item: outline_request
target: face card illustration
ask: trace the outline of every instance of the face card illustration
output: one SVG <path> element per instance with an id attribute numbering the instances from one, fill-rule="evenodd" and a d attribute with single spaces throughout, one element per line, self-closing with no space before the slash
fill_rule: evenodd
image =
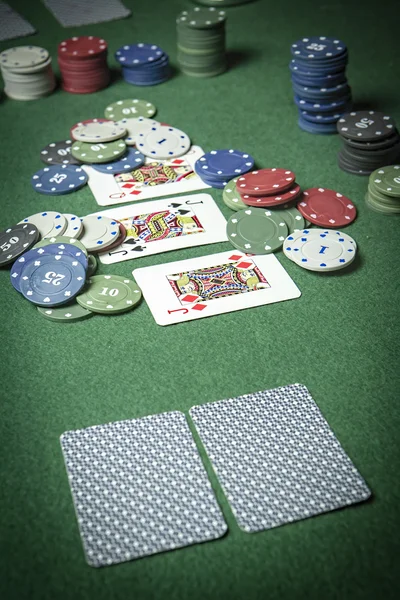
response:
<path id="1" fill-rule="evenodd" d="M 173 549 L 218 538 L 225 534 L 227 526 L 217 502 L 184 414 L 179 412 L 170 412 L 137 419 L 117 422 L 64 433 L 61 437 L 61 444 L 83 545 L 88 564 L 94 567 L 106 566 Z"/>
<path id="2" fill-rule="evenodd" d="M 99 255 L 102 263 L 109 264 L 182 248 L 227 241 L 226 228 L 226 221 L 214 200 L 209 194 L 196 194 L 186 196 L 143 203 L 115 209 L 110 209 L 96 214 L 110 217 L 121 222 L 126 230 L 126 238 L 121 245 Z"/>
<path id="3" fill-rule="evenodd" d="M 340 508 L 369 499 L 371 492 L 338 441 L 306 387 L 299 384 L 287 386 L 194 407 L 190 410 L 190 414 L 240 528 L 247 532 L 254 532 L 264 530 Z"/>
<path id="4" fill-rule="evenodd" d="M 300 291 L 274 255 L 248 256 L 236 250 L 217 254 L 134 270 L 133 274 L 157 323 L 161 326 L 248 308 L 299 297 Z"/>
<path id="5" fill-rule="evenodd" d="M 89 165 L 84 165 L 83 168 L 88 176 L 88 184 L 99 206 L 107 206 L 167 196 L 209 188 L 194 171 L 194 163 L 205 153 L 199 146 L 192 146 L 187 154 L 174 160 L 161 160 L 154 163 L 154 159 L 147 158 L 144 166 L 137 170 L 116 176 L 99 172 Z"/>

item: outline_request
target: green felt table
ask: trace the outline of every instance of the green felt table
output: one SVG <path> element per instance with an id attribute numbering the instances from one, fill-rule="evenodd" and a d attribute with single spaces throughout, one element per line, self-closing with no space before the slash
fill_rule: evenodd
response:
<path id="1" fill-rule="evenodd" d="M 0 225 L 2 229 L 37 211 L 54 210 L 84 215 L 99 209 L 88 187 L 67 196 L 45 197 L 31 189 L 30 176 L 43 166 L 38 153 L 47 143 L 68 137 L 70 125 L 85 118 L 102 117 L 105 106 L 121 98 L 138 97 L 152 101 L 158 108 L 157 118 L 184 130 L 203 150 L 231 147 L 251 152 L 260 167 L 278 166 L 293 169 L 302 188 L 321 186 L 334 189 L 352 198 L 359 215 L 346 231 L 358 241 L 359 257 L 352 268 L 330 275 L 304 271 L 277 252 L 278 258 L 303 293 L 300 299 L 162 328 L 156 324 L 145 302 L 130 313 L 63 325 L 46 321 L 9 283 L 9 269 L 1 269 L 0 442 L 1 468 L 0 499 L 1 546 L 0 595 L 4 600 L 109 599 L 305 599 L 337 599 L 395 598 L 399 591 L 398 549 L 399 487 L 398 465 L 399 389 L 399 218 L 372 213 L 363 203 L 368 179 L 347 174 L 337 167 L 338 136 L 314 136 L 298 129 L 288 67 L 291 42 L 306 35 L 335 35 L 348 43 L 350 58 L 348 74 L 356 105 L 389 112 L 400 125 L 398 15 L 395 1 L 361 3 L 357 0 L 256 2 L 228 9 L 227 40 L 230 69 L 221 76 L 202 80 L 175 73 L 169 82 L 151 88 L 137 88 L 124 83 L 112 54 L 121 44 L 142 41 L 158 43 L 176 64 L 175 16 L 191 3 L 178 0 L 124 1 L 133 10 L 132 18 L 80 28 L 62 28 L 41 2 L 10 2 L 38 28 L 36 36 L 0 43 L 0 49 L 30 43 L 44 46 L 52 53 L 56 72 L 57 43 L 73 35 L 92 34 L 107 38 L 115 80 L 108 88 L 92 95 L 71 95 L 59 89 L 45 99 L 22 103 L 3 98 L 0 105 L 1 132 Z M 370 502 L 253 535 L 240 531 L 208 460 L 201 454 L 230 530 L 223 539 L 103 569 L 92 569 L 85 563 L 59 442 L 64 431 L 171 410 L 188 411 L 191 406 L 296 382 L 306 384 L 330 425 L 374 493 Z M 129 276 L 134 268 L 229 250 L 228 242 L 153 256 L 109 266 L 101 265 L 98 272 Z M 222 202 L 221 190 L 210 191 L 226 218 L 232 213 Z"/>

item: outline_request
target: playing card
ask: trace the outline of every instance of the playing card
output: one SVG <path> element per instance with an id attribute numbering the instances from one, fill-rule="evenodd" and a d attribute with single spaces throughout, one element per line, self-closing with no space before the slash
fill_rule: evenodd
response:
<path id="1" fill-rule="evenodd" d="M 137 419 L 117 422 L 64 433 L 61 437 L 61 444 L 87 562 L 94 567 L 109 565 L 221 537 L 228 530 L 183 413 L 170 412 Z"/>
<path id="2" fill-rule="evenodd" d="M 226 221 L 214 200 L 209 194 L 197 194 L 130 205 L 97 213 L 121 221 L 127 232 L 127 236 L 123 244 L 99 255 L 101 262 L 105 264 L 109 264 L 182 248 L 227 241 L 226 228 Z"/>
<path id="3" fill-rule="evenodd" d="M 146 158 L 145 166 L 130 173 L 115 175 L 102 173 L 87 165 L 82 166 L 88 176 L 88 184 L 99 206 L 107 206 L 115 204 L 144 200 L 190 192 L 209 188 L 194 171 L 194 164 L 204 153 L 200 147 L 192 146 L 188 153 L 181 157 L 173 159 L 155 161 L 150 158 Z"/>
<path id="4" fill-rule="evenodd" d="M 167 325 L 281 301 L 298 297 L 302 294 L 273 254 L 248 256 L 236 249 L 212 255 L 143 268 L 135 269 L 133 274 L 157 323 L 161 325 Z"/>
<path id="5" fill-rule="evenodd" d="M 34 34 L 36 30 L 31 24 L 5 2 L 0 1 L 0 41 L 27 36 Z"/>
<path id="6" fill-rule="evenodd" d="M 120 0 L 43 0 L 44 3 L 61 25 L 65 27 L 69 27 L 92 24 L 111 21 L 127 17 L 132 13 L 126 8 Z"/>
<path id="7" fill-rule="evenodd" d="M 300 383 L 194 407 L 189 412 L 239 525 L 245 532 L 254 532 L 275 527 L 366 500 L 370 497 L 371 492 L 338 441 L 306 387 Z"/>

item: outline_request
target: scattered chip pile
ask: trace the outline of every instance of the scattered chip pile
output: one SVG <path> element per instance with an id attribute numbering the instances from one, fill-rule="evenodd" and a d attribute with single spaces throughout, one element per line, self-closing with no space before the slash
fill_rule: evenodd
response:
<path id="1" fill-rule="evenodd" d="M 379 167 L 395 163 L 400 159 L 400 136 L 393 118 L 381 112 L 373 111 L 355 111 L 342 115 L 337 124 L 337 130 L 343 141 L 343 145 L 338 154 L 338 164 L 341 169 L 352 174 L 367 175 Z"/>
<path id="2" fill-rule="evenodd" d="M 196 7 L 190 10 L 182 12 L 177 19 L 177 38 L 178 62 L 181 69 L 185 74 L 196 77 L 211 77 L 223 73 L 227 68 L 225 44 L 225 27 L 226 15 L 224 11 L 217 10 L 215 7 L 205 8 Z"/>
<path id="3" fill-rule="evenodd" d="M 400 213 L 400 165 L 393 165 L 378 169 L 370 175 L 368 189 L 365 198 L 366 204 L 374 211 L 387 215 Z"/>
<path id="4" fill-rule="evenodd" d="M 169 62 L 169 58 L 166 52 L 156 45 L 152 44 L 139 43 L 137 44 L 125 45 L 121 47 L 116 51 L 115 56 L 122 68 L 122 73 L 125 81 L 130 84 L 140 86 L 150 86 L 159 84 L 168 80 L 171 74 Z"/>
<path id="5" fill-rule="evenodd" d="M 295 180 L 295 174 L 290 170 L 279 168 L 268 168 L 250 172 L 238 178 L 236 182 L 236 193 L 240 199 L 246 206 L 259 207 L 269 207 L 278 206 L 292 201 L 299 197 L 301 193 L 301 189 Z"/>
<path id="6" fill-rule="evenodd" d="M 222 189 L 226 186 L 229 181 L 234 178 L 249 171 L 254 165 L 254 158 L 250 155 L 234 149 L 222 149 L 220 150 L 214 150 L 205 154 L 197 160 L 194 166 L 196 174 L 207 184 L 215 188 Z"/>
<path id="7" fill-rule="evenodd" d="M 331 37 L 309 37 L 296 41 L 291 47 L 292 59 L 289 66 L 292 76 L 292 83 L 295 103 L 299 110 L 298 126 L 309 133 L 322 134 L 329 134 L 336 133 L 336 123 L 342 114 L 351 108 L 351 90 L 348 84 L 345 72 L 348 59 L 348 53 L 346 45 L 339 40 Z"/>
<path id="8" fill-rule="evenodd" d="M 52 60 L 47 50 L 36 46 L 21 46 L 8 49 L 0 53 L 0 61 L 1 71 L 5 85 L 5 92 L 8 97 L 17 100 L 32 100 L 40 98 L 49 94 L 54 90 L 56 83 L 51 64 Z"/>
<path id="9" fill-rule="evenodd" d="M 64 91 L 79 94 L 92 93 L 98 91 L 106 87 L 110 81 L 110 72 L 107 63 L 107 54 L 108 50 L 107 43 L 104 39 L 93 36 L 81 36 L 68 39 L 61 42 L 58 47 L 58 61 L 62 80 L 61 84 Z"/>

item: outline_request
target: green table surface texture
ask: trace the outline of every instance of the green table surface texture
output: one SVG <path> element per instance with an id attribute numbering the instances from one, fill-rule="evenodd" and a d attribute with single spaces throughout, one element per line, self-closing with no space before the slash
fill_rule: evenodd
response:
<path id="1" fill-rule="evenodd" d="M 399 336 L 399 217 L 374 214 L 363 202 L 368 180 L 339 170 L 336 157 L 341 144 L 339 137 L 307 134 L 298 128 L 289 72 L 290 44 L 306 35 L 332 35 L 345 41 L 349 49 L 348 77 L 357 107 L 386 111 L 400 123 L 399 86 L 400 62 L 397 2 L 262 0 L 227 9 L 227 46 L 230 69 L 223 75 L 208 79 L 190 78 L 177 70 L 175 18 L 192 3 L 179 0 L 124 1 L 132 11 L 131 18 L 90 26 L 63 29 L 40 1 L 10 1 L 38 29 L 37 35 L 1 43 L 0 49 L 31 43 L 49 49 L 58 75 L 57 44 L 72 35 L 98 35 L 108 40 L 113 82 L 108 88 L 91 95 L 71 95 L 58 88 L 48 97 L 30 102 L 11 101 L 3 95 L 0 104 L 0 225 L 3 229 L 38 211 L 53 210 L 83 215 L 99 210 L 88 186 L 70 195 L 54 197 L 37 194 L 30 185 L 31 174 L 43 167 L 38 153 L 47 143 L 68 138 L 70 126 L 83 119 L 102 117 L 105 106 L 122 98 L 146 98 L 159 108 L 155 118 L 184 130 L 202 149 L 235 148 L 252 153 L 259 167 L 285 167 L 294 171 L 302 188 L 326 186 L 350 197 L 357 207 L 359 217 L 345 230 L 358 241 L 359 257 L 349 269 L 325 275 L 301 269 L 278 252 L 277 257 L 303 293 L 299 299 L 166 327 L 157 326 L 145 302 L 132 312 L 113 317 L 99 316 L 78 323 L 58 324 L 45 320 L 9 283 L 9 269 L 1 269 L 0 442 L 1 469 L 0 490 L 0 597 L 5 600 L 129 600 L 201 600 L 388 599 L 398 597 L 399 589 Z M 171 410 L 187 411 L 194 405 L 297 382 L 306 384 L 331 427 L 372 490 L 373 498 L 367 503 L 256 534 L 240 531 L 195 432 L 195 437 L 229 527 L 228 535 L 218 540 L 103 569 L 91 569 L 85 561 L 58 438 L 64 431 Z M 135 87 L 124 82 L 113 54 L 121 45 L 140 41 L 159 44 L 169 55 L 175 72 L 169 82 L 153 87 Z M 135 268 L 230 250 L 228 242 L 156 255 L 100 268 L 98 272 L 129 276 Z M 227 218 L 233 213 L 223 204 L 221 189 L 209 191 Z"/>

